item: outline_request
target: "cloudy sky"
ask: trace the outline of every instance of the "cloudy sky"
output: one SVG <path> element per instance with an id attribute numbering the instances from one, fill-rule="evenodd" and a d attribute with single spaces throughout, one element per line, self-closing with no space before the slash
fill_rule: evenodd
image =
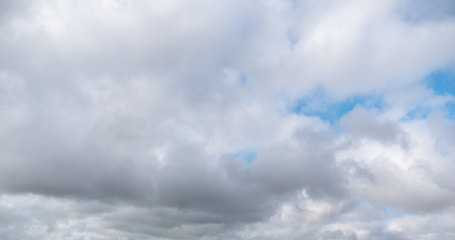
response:
<path id="1" fill-rule="evenodd" d="M 281 240 L 390 240 L 455 240 L 455 1 L 448 0 L 143 0 L 60 1 L 56 0 L 0 0 L 0 239 L 5 240 Z"/>

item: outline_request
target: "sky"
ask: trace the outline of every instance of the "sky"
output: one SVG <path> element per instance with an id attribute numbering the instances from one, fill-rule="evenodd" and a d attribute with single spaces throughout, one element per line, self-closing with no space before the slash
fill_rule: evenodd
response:
<path id="1" fill-rule="evenodd" d="M 325 240 L 455 240 L 455 2 L 451 0 L 180 0 L 95 0 L 69 1 L 47 0 L 0 0 L 0 239 L 7 240 Z"/>

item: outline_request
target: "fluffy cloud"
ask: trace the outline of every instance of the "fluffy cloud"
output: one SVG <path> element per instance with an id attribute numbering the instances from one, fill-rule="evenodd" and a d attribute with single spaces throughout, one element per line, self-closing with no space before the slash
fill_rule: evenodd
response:
<path id="1" fill-rule="evenodd" d="M 36 0 L 28 2 L 3 0 L 0 4 L 0 201 L 0 235 L 2 239 L 271 239 L 452 239 L 455 231 L 447 222 L 455 220 L 454 150 L 455 124 L 452 115 L 455 92 L 440 94 L 425 81 L 438 80 L 430 73 L 442 71 L 451 78 L 455 59 L 455 5 L 450 0 L 424 1 L 273 1 L 143 1 L 109 0 L 70 2 Z M 366 100 L 371 95 L 382 103 L 372 104 Z"/>

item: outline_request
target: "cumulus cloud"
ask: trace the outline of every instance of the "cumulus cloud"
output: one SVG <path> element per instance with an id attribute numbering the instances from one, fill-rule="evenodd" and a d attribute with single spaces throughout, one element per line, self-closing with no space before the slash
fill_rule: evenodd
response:
<path id="1" fill-rule="evenodd" d="M 312 1 L 150 1 L 104 0 L 71 2 L 38 0 L 28 1 L 0 0 L 0 183 L 0 238 L 5 239 L 205 239 L 210 240 L 239 239 L 452 239 L 455 231 L 448 222 L 454 221 L 455 194 L 454 163 L 455 125 L 453 117 L 454 93 L 439 94 L 425 82 L 439 71 L 453 72 L 455 57 L 455 5 L 450 0 L 424 1 Z M 369 103 L 371 97 L 381 104 Z"/>

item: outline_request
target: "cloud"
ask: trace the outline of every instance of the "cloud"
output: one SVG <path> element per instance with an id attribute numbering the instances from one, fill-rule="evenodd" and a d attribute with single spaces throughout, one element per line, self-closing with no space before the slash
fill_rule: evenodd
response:
<path id="1" fill-rule="evenodd" d="M 406 145 L 406 136 L 400 130 L 399 125 L 392 121 L 382 121 L 376 116 L 375 110 L 368 110 L 360 108 L 355 108 L 347 114 L 341 119 L 339 123 L 341 128 L 358 138 L 364 137 L 383 142 L 391 142 L 400 143 Z"/>
<path id="2" fill-rule="evenodd" d="M 355 0 L 329 1 L 152 1 L 104 0 L 87 2 L 31 1 L 4 1 L 0 2 L 0 207 L 0 238 L 5 239 L 246 239 L 451 239 L 454 230 L 444 223 L 454 218 L 455 188 L 453 182 L 455 129 L 450 106 L 453 101 L 449 73 L 453 72 L 455 25 L 452 1 L 384 1 L 371 3 Z M 433 217 L 437 219 L 427 231 L 411 226 L 413 222 L 425 227 Z M 438 76 L 443 79 L 443 85 L 438 85 Z"/>

